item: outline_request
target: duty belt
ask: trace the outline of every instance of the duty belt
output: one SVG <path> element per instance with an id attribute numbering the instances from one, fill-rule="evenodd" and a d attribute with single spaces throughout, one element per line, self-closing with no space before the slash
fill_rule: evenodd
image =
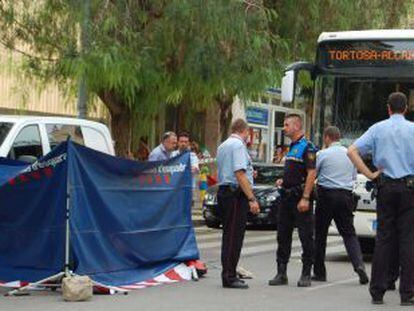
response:
<path id="1" fill-rule="evenodd" d="M 226 184 L 222 185 L 219 185 L 220 190 L 221 189 L 228 190 L 232 192 L 233 192 L 239 189 L 239 186 L 235 184 Z"/>
<path id="2" fill-rule="evenodd" d="M 408 179 L 414 179 L 414 175 L 410 175 L 400 178 L 392 178 L 384 174 L 382 176 L 384 182 L 402 183 L 406 183 Z"/>
<path id="3" fill-rule="evenodd" d="M 282 197 L 293 197 L 302 196 L 303 192 L 303 185 L 298 185 L 296 186 L 286 188 L 284 187 L 280 188 Z"/>
<path id="4" fill-rule="evenodd" d="M 414 189 L 414 175 L 411 175 L 405 176 L 401 178 L 397 178 L 397 179 L 389 177 L 384 174 L 382 174 L 381 173 L 380 178 L 381 176 L 384 184 L 388 183 L 401 184 L 405 184 L 408 188 L 413 189 Z"/>
<path id="5" fill-rule="evenodd" d="M 372 188 L 372 194 L 375 198 L 379 189 L 386 184 L 405 184 L 408 188 L 413 189 L 414 189 L 414 175 L 411 175 L 405 176 L 401 178 L 392 178 L 384 174 L 380 174 L 378 177 L 371 182 L 369 180 L 366 184 L 366 187 L 367 191 L 371 190 Z"/>

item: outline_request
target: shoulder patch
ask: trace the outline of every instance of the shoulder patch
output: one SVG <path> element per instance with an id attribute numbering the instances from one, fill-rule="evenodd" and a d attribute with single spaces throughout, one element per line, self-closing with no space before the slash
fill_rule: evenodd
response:
<path id="1" fill-rule="evenodd" d="M 316 156 L 317 155 L 313 152 L 309 152 L 308 155 L 308 159 L 312 161 L 315 160 Z"/>

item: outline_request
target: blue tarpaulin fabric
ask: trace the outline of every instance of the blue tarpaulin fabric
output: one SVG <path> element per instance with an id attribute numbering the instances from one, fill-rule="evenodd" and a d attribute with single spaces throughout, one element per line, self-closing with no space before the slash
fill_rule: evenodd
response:
<path id="1" fill-rule="evenodd" d="M 31 166 L 37 166 L 38 170 L 25 173 L 34 180 L 23 183 L 18 182 L 22 175 L 17 176 L 0 187 L 0 281 L 24 280 L 35 281 L 62 270 L 64 263 L 64 216 L 66 209 L 66 193 L 68 188 L 70 198 L 70 239 L 71 255 L 74 272 L 81 275 L 88 275 L 95 281 L 108 285 L 126 285 L 150 279 L 182 262 L 199 258 L 194 231 L 191 220 L 191 173 L 189 152 L 164 162 L 137 162 L 113 157 L 73 143 L 69 141 L 60 145 L 48 156 Z M 39 174 L 45 178 L 39 178 Z"/>
<path id="2" fill-rule="evenodd" d="M 18 173 L 30 165 L 28 163 L 14 160 L 11 160 L 6 158 L 0 157 L 0 185 L 1 185 L 8 182 L 11 178 L 17 175 L 18 175 Z"/>
<path id="3" fill-rule="evenodd" d="M 166 162 L 138 162 L 112 157 L 81 146 L 69 144 L 68 157 L 72 208 L 71 217 L 71 240 L 76 263 L 75 272 L 82 275 L 87 274 L 100 283 L 114 285 L 130 284 L 151 278 L 167 270 L 180 262 L 199 258 L 191 217 L 191 183 L 190 154 L 187 153 Z"/>
<path id="4" fill-rule="evenodd" d="M 7 179 L 0 188 L 0 281 L 7 282 L 18 280 L 34 282 L 62 271 L 64 263 L 64 247 L 66 187 L 66 180 L 67 168 L 64 159 L 66 150 L 65 146 L 60 146 L 38 162 L 32 165 L 10 162 L 3 159 L 0 165 L 0 173 L 3 181 Z"/>

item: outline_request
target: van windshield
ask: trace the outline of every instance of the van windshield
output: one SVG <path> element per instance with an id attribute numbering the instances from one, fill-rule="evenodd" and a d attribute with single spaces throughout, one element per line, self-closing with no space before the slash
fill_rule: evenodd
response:
<path id="1" fill-rule="evenodd" d="M 10 130 L 13 126 L 15 124 L 8 122 L 0 122 L 0 146 L 2 145 L 4 140 L 7 136 Z"/>

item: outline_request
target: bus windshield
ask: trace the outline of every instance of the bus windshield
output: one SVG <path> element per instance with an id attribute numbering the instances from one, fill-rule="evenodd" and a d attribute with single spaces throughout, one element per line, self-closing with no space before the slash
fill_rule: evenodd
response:
<path id="1" fill-rule="evenodd" d="M 313 120 L 313 139 L 318 146 L 322 146 L 322 137 L 323 129 L 329 125 L 333 125 L 338 126 L 342 134 L 342 143 L 346 146 L 350 145 L 354 140 L 362 135 L 370 126 L 379 121 L 388 118 L 386 102 L 389 94 L 393 92 L 398 91 L 405 93 L 409 101 L 409 110 L 406 116 L 407 119 L 414 120 L 413 110 L 414 98 L 414 80 L 395 79 L 343 77 L 337 77 L 330 75 L 322 75 L 317 78 L 316 85 L 315 102 Z"/>

